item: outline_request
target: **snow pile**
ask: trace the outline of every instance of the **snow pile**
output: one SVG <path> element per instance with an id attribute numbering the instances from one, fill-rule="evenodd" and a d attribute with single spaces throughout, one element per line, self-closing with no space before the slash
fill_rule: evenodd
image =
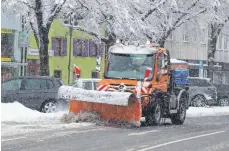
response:
<path id="1" fill-rule="evenodd" d="M 27 108 L 21 104 L 17 102 L 12 102 L 14 103 L 1 103 L 1 132 L 2 136 L 7 136 L 20 134 L 26 134 L 30 133 L 47 131 L 54 130 L 59 130 L 84 127 L 93 125 L 92 123 L 84 122 L 78 123 L 74 123 L 66 124 L 68 123 L 62 121 L 63 116 L 67 113 L 68 113 L 68 111 L 64 111 L 53 113 L 43 113 Z"/>
<path id="2" fill-rule="evenodd" d="M 91 111 L 93 112 L 82 112 L 78 114 L 71 113 L 67 114 L 64 114 L 64 115 L 61 119 L 62 122 L 68 123 L 89 122 L 94 123 L 99 126 L 104 126 L 121 127 L 139 127 L 141 125 L 140 122 L 133 121 L 123 122 L 125 121 L 115 120 L 101 120 L 100 115 L 99 115 L 95 112 Z"/>
<path id="3" fill-rule="evenodd" d="M 91 122 L 98 123 L 96 122 L 100 121 L 100 117 L 97 113 L 93 112 L 82 112 L 78 114 L 77 114 L 72 113 L 64 114 L 61 119 L 61 121 L 66 123 L 79 122 Z"/>
<path id="4" fill-rule="evenodd" d="M 229 107 L 190 107 L 187 111 L 187 116 L 190 117 L 194 117 L 209 116 L 216 116 L 225 115 L 229 115 Z"/>
<path id="5" fill-rule="evenodd" d="M 34 123 L 39 122 L 39 123 L 48 121 L 48 123 L 60 122 L 60 119 L 66 111 L 64 111 L 53 113 L 42 113 L 38 111 L 27 108 L 18 102 L 15 102 L 11 103 L 1 103 L 1 121 L 3 122 L 7 122 L 26 123 Z"/>

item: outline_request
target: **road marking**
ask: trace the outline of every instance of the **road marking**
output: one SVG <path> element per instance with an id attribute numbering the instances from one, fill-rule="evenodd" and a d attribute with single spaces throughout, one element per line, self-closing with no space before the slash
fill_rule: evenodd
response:
<path id="1" fill-rule="evenodd" d="M 182 139 L 169 142 L 161 144 L 154 146 L 150 146 L 152 147 L 144 148 L 137 151 L 146 151 L 152 149 L 158 148 L 164 146 L 165 146 L 176 143 L 180 142 L 194 139 L 208 136 L 215 135 L 220 133 L 224 133 L 226 131 L 220 131 L 212 133 L 211 133 L 200 135 L 195 136 Z"/>
<path id="2" fill-rule="evenodd" d="M 124 150 L 127 151 L 132 151 L 136 150 L 132 148 L 130 149 Z"/>
<path id="3" fill-rule="evenodd" d="M 152 131 L 147 131 L 136 133 L 131 133 L 127 135 L 129 136 L 137 136 L 146 134 L 151 133 L 160 132 L 157 130 L 150 130 Z"/>
<path id="4" fill-rule="evenodd" d="M 92 129 L 77 131 L 70 131 L 55 133 L 54 136 L 59 136 L 71 134 L 75 134 L 89 132 L 96 131 L 100 131 L 105 129 L 103 128 L 99 128 L 97 129 Z"/>
<path id="5" fill-rule="evenodd" d="M 150 146 L 148 145 L 143 145 L 138 147 L 143 148 Z"/>
<path id="6" fill-rule="evenodd" d="M 129 148 L 131 149 L 124 150 L 127 151 L 134 151 L 134 148 Z"/>
<path id="7" fill-rule="evenodd" d="M 7 139 L 1 140 L 2 142 L 15 140 L 19 139 L 23 139 L 27 137 L 16 137 L 18 138 Z"/>

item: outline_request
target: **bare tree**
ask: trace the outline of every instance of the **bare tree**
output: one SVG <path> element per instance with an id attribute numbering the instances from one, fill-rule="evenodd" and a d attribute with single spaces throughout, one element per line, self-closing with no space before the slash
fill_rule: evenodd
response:
<path id="1" fill-rule="evenodd" d="M 220 34 L 225 25 L 228 24 L 229 20 L 229 14 L 228 10 L 229 6 L 229 1 L 225 0 L 212 0 L 208 1 L 209 5 L 207 5 L 208 11 L 208 12 L 206 15 L 206 20 L 205 20 L 208 25 L 208 48 L 208 76 L 211 80 L 213 79 L 214 65 L 215 60 L 216 46 L 218 39 L 218 37 Z"/>

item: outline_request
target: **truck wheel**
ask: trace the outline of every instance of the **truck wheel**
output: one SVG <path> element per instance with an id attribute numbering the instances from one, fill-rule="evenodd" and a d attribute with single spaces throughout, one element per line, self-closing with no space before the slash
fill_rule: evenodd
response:
<path id="1" fill-rule="evenodd" d="M 186 116 L 186 102 L 185 104 L 186 100 L 186 97 L 184 96 L 183 95 L 180 99 L 180 103 L 178 113 L 174 114 L 171 116 L 171 120 L 173 124 L 180 125 L 184 123 Z"/>
<path id="2" fill-rule="evenodd" d="M 156 103 L 151 109 L 151 111 L 149 111 L 147 116 L 146 117 L 146 123 L 149 125 L 160 125 L 161 123 L 162 112 L 161 105 L 158 103 Z"/>

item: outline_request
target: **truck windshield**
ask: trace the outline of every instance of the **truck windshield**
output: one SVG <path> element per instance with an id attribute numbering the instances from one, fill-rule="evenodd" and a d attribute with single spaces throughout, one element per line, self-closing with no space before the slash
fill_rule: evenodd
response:
<path id="1" fill-rule="evenodd" d="M 108 68 L 106 72 L 105 73 L 105 77 L 110 78 L 117 78 L 136 79 L 143 79 L 144 77 L 145 71 L 147 67 L 153 68 L 154 66 L 154 59 L 155 55 L 153 54 L 122 54 L 110 53 L 109 56 Z M 151 78 L 153 77 L 152 73 L 150 74 Z"/>

